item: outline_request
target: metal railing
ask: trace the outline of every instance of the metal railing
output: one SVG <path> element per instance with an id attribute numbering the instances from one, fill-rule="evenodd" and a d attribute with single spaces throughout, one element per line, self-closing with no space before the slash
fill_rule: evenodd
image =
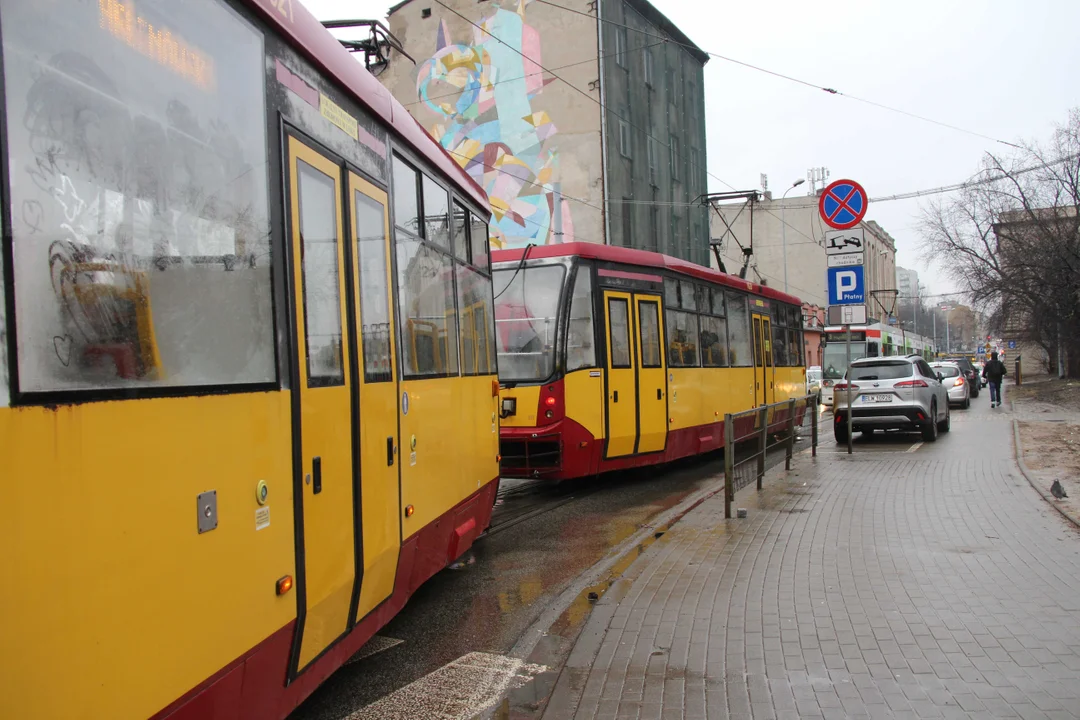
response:
<path id="1" fill-rule="evenodd" d="M 785 455 L 785 469 L 790 471 L 796 442 L 800 431 L 810 430 L 812 456 L 816 457 L 819 429 L 818 419 L 820 404 L 820 394 L 811 394 L 737 413 L 724 414 L 724 428 L 725 518 L 732 518 L 731 508 L 736 491 L 756 481 L 757 489 L 761 491 L 766 468 L 766 461 L 770 450 L 784 449 Z M 740 442 L 746 445 L 748 441 L 753 444 L 754 452 L 738 457 L 737 447 Z M 786 410 L 786 417 L 776 418 L 780 410 Z M 802 413 L 801 423 L 795 423 L 801 409 Z M 770 445 L 770 436 L 774 439 Z M 748 420 L 753 419 L 752 425 Z"/>

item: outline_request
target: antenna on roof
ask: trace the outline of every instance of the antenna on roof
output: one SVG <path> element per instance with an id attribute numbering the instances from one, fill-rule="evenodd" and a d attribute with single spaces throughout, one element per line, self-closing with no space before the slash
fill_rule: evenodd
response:
<path id="1" fill-rule="evenodd" d="M 365 66 L 368 71 L 377 77 L 389 64 L 390 50 L 395 50 L 411 61 L 415 65 L 416 61 L 407 54 L 399 40 L 380 22 L 376 20 L 332 20 L 321 23 L 328 29 L 359 28 L 368 28 L 368 37 L 361 40 L 355 40 L 338 38 L 340 43 L 348 50 L 353 53 L 364 52 Z"/>

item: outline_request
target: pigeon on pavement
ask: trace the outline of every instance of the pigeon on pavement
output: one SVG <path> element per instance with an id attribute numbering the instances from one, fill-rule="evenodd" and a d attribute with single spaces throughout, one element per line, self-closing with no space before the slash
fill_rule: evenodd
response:
<path id="1" fill-rule="evenodd" d="M 1064 489 L 1059 481 L 1055 480 L 1052 485 L 1050 489 L 1051 493 L 1055 498 L 1060 499 L 1068 497 Z"/>

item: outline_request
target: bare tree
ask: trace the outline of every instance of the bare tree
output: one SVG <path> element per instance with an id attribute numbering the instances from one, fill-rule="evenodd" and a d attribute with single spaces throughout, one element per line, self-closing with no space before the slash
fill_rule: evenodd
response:
<path id="1" fill-rule="evenodd" d="M 1058 357 L 1067 358 L 1061 366 L 1070 377 L 1080 376 L 1080 109 L 1072 110 L 1066 123 L 1056 129 L 1048 144 L 1029 143 L 1010 157 L 987 156 L 979 173 L 952 199 L 935 202 L 925 209 L 921 227 L 924 253 L 927 259 L 943 267 L 985 315 L 991 330 L 1016 339 L 1037 343 L 1044 348 L 1054 363 Z"/>

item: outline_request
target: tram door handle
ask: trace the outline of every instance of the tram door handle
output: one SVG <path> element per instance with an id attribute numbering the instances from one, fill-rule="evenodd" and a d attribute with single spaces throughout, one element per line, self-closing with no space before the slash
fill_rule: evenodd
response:
<path id="1" fill-rule="evenodd" d="M 394 437 L 387 437 L 387 466 L 394 466 L 394 454 L 395 456 Z"/>
<path id="2" fill-rule="evenodd" d="M 312 474 L 313 476 L 313 494 L 321 494 L 322 488 L 321 457 L 318 456 L 313 458 Z"/>
<path id="3" fill-rule="evenodd" d="M 618 401 L 618 391 L 616 390 L 614 391 L 613 392 L 613 402 L 617 403 Z"/>
<path id="4" fill-rule="evenodd" d="M 657 400 L 662 400 L 662 389 L 658 388 L 657 391 Z"/>

